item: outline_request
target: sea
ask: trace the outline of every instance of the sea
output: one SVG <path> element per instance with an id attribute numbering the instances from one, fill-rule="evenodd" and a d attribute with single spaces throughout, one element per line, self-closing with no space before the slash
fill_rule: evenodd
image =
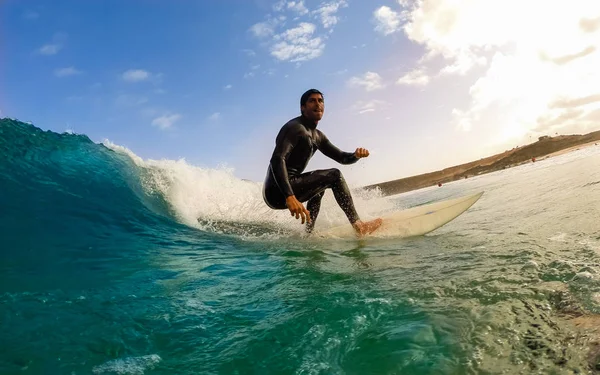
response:
<path id="1" fill-rule="evenodd" d="M 97 143 L 81 134 L 51 132 L 17 120 L 1 119 L 0 128 L 0 374 L 514 374 L 591 374 L 600 372 L 600 144 L 488 174 L 392 196 L 382 196 L 379 191 L 352 187 L 359 215 L 368 220 L 401 209 L 484 191 L 480 200 L 455 220 L 424 236 L 412 238 L 332 238 L 304 235 L 301 224 L 285 211 L 272 211 L 263 204 L 260 183 L 239 179 L 231 169 L 204 169 L 182 160 L 145 160 L 126 148 L 107 141 Z M 345 223 L 330 191 L 326 193 L 316 230 Z"/>

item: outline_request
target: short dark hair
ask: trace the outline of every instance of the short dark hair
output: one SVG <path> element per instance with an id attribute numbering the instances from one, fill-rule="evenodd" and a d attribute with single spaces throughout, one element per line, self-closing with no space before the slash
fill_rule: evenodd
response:
<path id="1" fill-rule="evenodd" d="M 303 106 L 305 105 L 309 98 L 312 94 L 320 94 L 324 99 L 324 95 L 318 90 L 316 89 L 309 89 L 302 95 L 300 101 L 300 105 Z"/>

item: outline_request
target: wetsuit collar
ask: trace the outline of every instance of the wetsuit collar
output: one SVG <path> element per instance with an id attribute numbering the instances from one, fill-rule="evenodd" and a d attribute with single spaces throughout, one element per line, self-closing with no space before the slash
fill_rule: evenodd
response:
<path id="1" fill-rule="evenodd" d="M 317 123 L 309 119 L 303 115 L 301 115 L 300 118 L 301 123 L 306 127 L 310 129 L 316 129 L 317 125 Z"/>

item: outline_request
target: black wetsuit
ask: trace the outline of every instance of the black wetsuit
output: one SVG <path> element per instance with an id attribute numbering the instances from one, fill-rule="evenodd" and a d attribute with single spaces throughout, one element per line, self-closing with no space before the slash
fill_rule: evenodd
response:
<path id="1" fill-rule="evenodd" d="M 351 164 L 357 162 L 358 158 L 353 153 L 343 152 L 331 143 L 328 139 L 320 130 L 316 129 L 316 124 L 302 116 L 300 116 L 291 120 L 282 127 L 276 139 L 276 145 L 271 158 L 263 189 L 263 197 L 267 205 L 274 209 L 286 209 L 286 197 L 293 195 L 301 202 L 308 201 L 307 209 L 310 213 L 311 221 L 307 226 L 307 230 L 311 231 L 320 208 L 320 204 L 326 188 L 331 188 L 336 200 L 345 213 L 351 223 L 356 222 L 359 218 L 354 206 L 350 192 L 342 175 L 338 169 L 316 170 L 311 172 L 303 173 L 310 159 L 318 149 L 325 155 L 342 164 Z"/>

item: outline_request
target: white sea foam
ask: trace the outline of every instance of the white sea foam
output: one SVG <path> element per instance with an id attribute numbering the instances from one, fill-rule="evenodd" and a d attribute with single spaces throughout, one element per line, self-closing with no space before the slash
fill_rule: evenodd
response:
<path id="1" fill-rule="evenodd" d="M 115 373 L 121 375 L 143 375 L 146 369 L 152 369 L 161 361 L 161 357 L 156 354 L 149 355 L 138 357 L 131 357 L 113 360 L 107 362 L 92 369 L 93 373 L 96 374 Z"/>
<path id="2" fill-rule="evenodd" d="M 144 189 L 150 193 L 158 192 L 168 201 L 178 220 L 187 225 L 207 230 L 236 232 L 235 228 L 242 229 L 237 233 L 262 233 L 280 230 L 302 233 L 303 228 L 299 221 L 292 217 L 288 210 L 273 210 L 266 206 L 262 197 L 262 183 L 245 180 L 236 177 L 233 169 L 227 168 L 214 169 L 204 168 L 192 165 L 184 159 L 176 160 L 144 160 L 127 148 L 105 140 L 103 144 L 113 150 L 127 155 L 143 170 Z M 358 213 L 364 219 L 376 217 L 390 207 L 390 203 L 376 190 L 353 189 L 353 197 Z M 317 229 L 347 223 L 347 219 L 335 200 L 331 191 L 327 189 L 316 225 Z M 253 227 L 261 230 L 253 231 Z"/>

